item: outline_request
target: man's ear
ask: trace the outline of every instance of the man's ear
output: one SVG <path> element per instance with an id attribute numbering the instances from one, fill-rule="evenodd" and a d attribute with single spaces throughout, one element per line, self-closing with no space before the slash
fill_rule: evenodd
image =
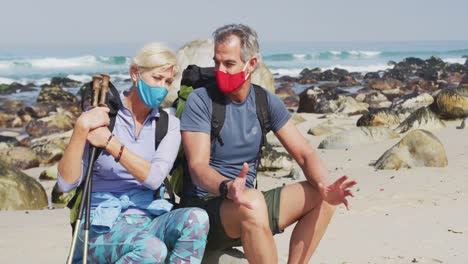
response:
<path id="1" fill-rule="evenodd" d="M 130 76 L 134 84 L 135 83 L 139 80 L 138 79 L 139 75 L 137 67 L 135 64 L 132 64 L 130 67 Z"/>
<path id="2" fill-rule="evenodd" d="M 256 68 L 258 64 L 258 61 L 257 56 L 253 56 L 249 61 L 249 63 L 250 73 L 254 73 L 253 72 Z"/>

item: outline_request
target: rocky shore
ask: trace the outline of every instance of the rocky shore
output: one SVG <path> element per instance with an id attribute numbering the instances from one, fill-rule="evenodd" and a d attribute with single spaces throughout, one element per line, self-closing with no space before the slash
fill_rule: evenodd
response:
<path id="1" fill-rule="evenodd" d="M 425 59 L 407 58 L 399 62 L 392 62 L 393 68 L 385 71 L 362 73 L 350 72 L 337 68 L 332 70 L 304 69 L 298 77 L 284 76 L 278 77 L 271 83 L 273 77 L 266 67 L 258 82 L 270 82 L 267 86 L 276 92 L 293 114 L 295 123 L 325 160 L 333 177 L 348 174 L 359 182 L 355 200 L 351 202 L 353 209 L 349 212 L 340 208 L 316 256 L 317 263 L 459 263 L 468 256 L 459 243 L 468 242 L 468 216 L 459 214 L 459 210 L 466 210 L 468 198 L 466 188 L 466 158 L 468 154 L 468 129 L 462 129 L 462 121 L 468 114 L 468 64 L 448 63 L 436 57 Z M 50 207 L 63 207 L 69 197 L 52 192 L 56 177 L 56 168 L 71 135 L 74 124 L 81 111 L 79 96 L 68 91 L 68 87 L 80 87 L 82 83 L 66 78 L 55 78 L 42 87 L 33 106 L 21 101 L 0 99 L 0 216 L 1 220 L 0 230 L 9 232 L 23 232 L 13 223 L 16 217 L 31 226 L 35 222 L 24 211 Z M 260 189 L 266 189 L 279 184 L 305 180 L 300 170 L 273 135 L 268 135 L 269 144 L 262 159 Z M 62 208 L 52 211 L 33 214 L 40 218 L 63 217 L 60 227 L 52 227 L 51 231 L 57 239 L 66 240 L 68 236 L 57 236 L 57 232 L 65 232 L 68 220 Z M 9 252 L 11 241 L 18 242 L 11 233 L 0 240 L 0 258 L 12 263 L 18 251 Z M 29 85 L 0 85 L 0 94 L 19 93 L 35 89 Z M 276 238 L 283 264 L 287 257 L 288 231 Z M 392 232 L 400 232 L 406 239 L 389 237 Z M 40 222 L 44 231 L 41 235 L 47 234 L 46 223 Z M 59 263 L 58 256 L 47 263 Z M 21 210 L 16 213 L 3 210 Z M 66 241 L 61 250 L 69 246 Z M 11 225 L 14 231 L 6 231 Z M 302 87 L 300 92 L 296 93 L 298 87 Z"/>

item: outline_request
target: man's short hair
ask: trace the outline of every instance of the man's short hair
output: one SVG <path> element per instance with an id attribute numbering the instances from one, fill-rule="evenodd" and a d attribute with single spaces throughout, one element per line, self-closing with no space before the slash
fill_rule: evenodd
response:
<path id="1" fill-rule="evenodd" d="M 245 62 L 254 56 L 257 56 L 257 60 L 260 60 L 258 37 L 257 33 L 253 29 L 248 26 L 241 24 L 230 24 L 221 27 L 215 30 L 213 34 L 215 45 L 217 44 L 224 43 L 232 35 L 238 36 L 241 42 L 241 58 L 243 62 Z"/>

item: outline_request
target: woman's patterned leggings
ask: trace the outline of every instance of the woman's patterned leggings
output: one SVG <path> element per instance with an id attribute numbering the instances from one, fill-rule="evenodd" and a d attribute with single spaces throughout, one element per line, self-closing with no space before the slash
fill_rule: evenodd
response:
<path id="1" fill-rule="evenodd" d="M 89 230 L 89 240 L 88 263 L 201 263 L 205 249 L 209 227 L 209 221 L 207 213 L 203 210 L 198 208 L 185 208 L 178 209 L 152 219 L 144 215 L 121 215 L 110 231 L 102 234 Z M 84 235 L 83 226 L 83 221 L 81 226 L 73 263 L 82 263 L 83 239 Z"/>

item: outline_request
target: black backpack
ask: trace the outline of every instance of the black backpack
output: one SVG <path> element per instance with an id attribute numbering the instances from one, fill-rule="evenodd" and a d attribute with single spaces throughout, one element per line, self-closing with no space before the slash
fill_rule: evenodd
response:
<path id="1" fill-rule="evenodd" d="M 217 140 L 222 146 L 224 143 L 219 133 L 224 125 L 226 109 L 225 100 L 225 95 L 218 89 L 215 74 L 214 67 L 200 67 L 196 65 L 189 65 L 183 72 L 178 97 L 173 106 L 176 108 L 176 116 L 180 118 L 188 96 L 193 90 L 202 87 L 206 88 L 212 101 L 211 134 L 211 140 Z M 256 101 L 256 110 L 262 132 L 262 138 L 257 160 L 258 164 L 262 148 L 266 143 L 266 135 L 271 129 L 271 125 L 268 110 L 267 91 L 258 85 L 253 84 Z M 183 147 L 181 147 L 179 154 L 170 173 L 171 177 L 170 182 L 175 193 L 180 196 L 183 192 L 184 186 L 189 186 L 191 181 L 188 170 L 186 158 L 183 152 Z"/>
<path id="2" fill-rule="evenodd" d="M 110 108 L 109 117 L 110 119 L 109 130 L 112 131 L 114 127 L 117 114 L 122 104 L 119 93 L 115 86 L 109 81 L 109 88 L 106 97 L 106 105 Z M 76 220 L 78 215 L 79 206 L 82 199 L 83 186 L 85 181 L 84 181 L 78 186 L 72 199 L 68 202 L 67 207 L 70 208 L 70 224 L 74 230 Z M 168 114 L 163 110 L 159 108 L 160 116 L 156 121 L 155 140 L 155 148 L 156 150 L 167 133 L 168 129 Z M 84 84 L 80 89 L 81 103 L 82 110 L 87 109 L 91 101 L 93 95 L 92 82 Z M 175 197 L 167 177 L 166 177 L 163 184 L 169 196 L 169 201 L 175 205 Z M 160 193 L 160 189 L 156 189 L 154 193 L 155 199 L 163 198 Z M 102 149 L 98 149 L 96 160 L 102 151 Z"/>

